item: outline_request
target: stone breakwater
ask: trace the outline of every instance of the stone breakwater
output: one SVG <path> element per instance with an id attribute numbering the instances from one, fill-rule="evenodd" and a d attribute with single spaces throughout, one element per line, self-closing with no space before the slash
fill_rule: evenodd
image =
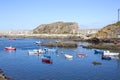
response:
<path id="1" fill-rule="evenodd" d="M 80 35 L 66 34 L 10 34 L 6 35 L 1 35 L 1 37 L 8 37 L 21 38 L 31 38 L 29 37 L 34 38 L 79 38 L 80 36 Z"/>
<path id="2" fill-rule="evenodd" d="M 85 36 L 89 35 L 94 34 L 100 29 L 83 29 L 79 30 L 76 34 L 72 33 L 74 34 L 33 34 L 33 31 L 31 30 L 0 30 L 0 37 L 23 37 L 24 38 L 29 37 L 42 38 L 88 38 Z"/>
<path id="3" fill-rule="evenodd" d="M 69 34 L 33 34 L 32 31 L 24 31 L 26 30 L 21 31 L 17 30 L 19 31 L 16 30 L 14 31 L 0 31 L 0 36 L 3 37 L 16 37 L 20 38 L 18 37 L 22 38 L 20 37 L 25 38 L 29 37 L 40 38 L 68 38 L 79 37 L 79 35 Z"/>

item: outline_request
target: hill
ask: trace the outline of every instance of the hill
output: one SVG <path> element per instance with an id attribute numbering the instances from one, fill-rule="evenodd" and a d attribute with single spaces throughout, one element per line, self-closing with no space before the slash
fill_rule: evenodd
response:
<path id="1" fill-rule="evenodd" d="M 97 32 L 95 36 L 99 38 L 118 38 L 120 35 L 120 22 L 119 22 L 112 24 L 108 25 L 99 31 Z"/>
<path id="2" fill-rule="evenodd" d="M 37 34 L 69 34 L 76 33 L 79 29 L 79 27 L 77 23 L 73 22 L 57 22 L 49 24 L 44 24 L 40 25 L 32 31 L 34 32 L 32 33 Z"/>

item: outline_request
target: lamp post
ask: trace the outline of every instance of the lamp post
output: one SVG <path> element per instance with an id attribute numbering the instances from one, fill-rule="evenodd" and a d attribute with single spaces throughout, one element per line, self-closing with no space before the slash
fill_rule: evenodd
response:
<path id="1" fill-rule="evenodd" d="M 119 13 L 120 9 L 118 9 L 118 23 L 119 21 Z"/>

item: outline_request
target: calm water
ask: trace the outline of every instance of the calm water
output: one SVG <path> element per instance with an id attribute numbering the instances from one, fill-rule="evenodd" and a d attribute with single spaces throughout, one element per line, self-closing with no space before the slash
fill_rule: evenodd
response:
<path id="1" fill-rule="evenodd" d="M 13 78 L 15 80 L 120 80 L 120 61 L 119 59 L 105 60 L 101 60 L 101 55 L 95 55 L 93 49 L 85 49 L 80 46 L 76 48 L 58 48 L 58 53 L 49 53 L 49 55 L 51 55 L 53 63 L 54 64 L 48 64 L 42 63 L 41 56 L 33 55 L 28 55 L 28 50 L 38 49 L 40 48 L 44 48 L 46 47 L 37 46 L 35 43 L 35 41 L 40 40 L 40 39 L 28 38 L 24 39 L 10 40 L 7 38 L 0 38 L 0 68 L 3 69 L 4 73 L 9 77 Z M 11 51 L 6 51 L 5 52 L 4 47 L 8 46 L 11 45 L 17 48 L 17 50 L 15 51 L 9 52 Z M 69 60 L 65 59 L 64 55 L 60 53 L 62 52 L 61 51 L 68 54 L 73 55 L 73 60 Z M 83 58 L 80 58 L 76 56 L 79 53 L 83 53 L 87 54 L 87 57 Z M 101 65 L 93 65 L 92 62 L 94 61 L 100 62 L 103 64 Z M 55 40 L 49 39 L 41 39 L 44 42 L 53 41 Z M 78 45 L 85 45 L 85 43 L 78 43 Z"/>

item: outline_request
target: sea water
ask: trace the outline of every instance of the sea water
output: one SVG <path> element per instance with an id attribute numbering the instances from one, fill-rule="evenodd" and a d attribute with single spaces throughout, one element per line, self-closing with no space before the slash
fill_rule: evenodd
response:
<path id="1" fill-rule="evenodd" d="M 44 43 L 50 42 L 54 42 L 57 40 L 53 39 L 45 39 L 27 38 L 18 38 L 15 40 L 10 40 L 7 38 L 0 38 L 0 68 L 4 71 L 5 75 L 14 79 L 15 80 L 119 80 L 120 78 L 120 59 L 104 60 L 101 59 L 101 54 L 94 54 L 94 49 L 88 49 L 82 48 L 81 44 L 82 45 L 87 45 L 87 43 L 79 42 L 78 43 L 78 47 L 76 48 L 66 48 L 52 47 L 38 46 L 35 42 L 39 40 L 40 40 Z M 47 48 L 51 49 L 54 48 L 58 50 L 58 52 L 49 52 L 45 54 L 47 54 L 51 56 L 52 64 L 44 63 L 43 64 L 41 55 L 30 55 L 28 54 L 28 50 L 39 49 L 39 48 L 43 48 L 41 49 Z M 3 49 L 7 46 L 11 46 L 16 47 L 16 51 L 7 51 Z M 73 57 L 73 59 L 69 59 L 71 60 L 65 58 L 64 53 L 67 54 L 72 55 Z M 80 58 L 76 55 L 80 53 L 88 55 L 87 56 L 83 58 Z M 95 65 L 91 63 L 95 61 L 103 63 L 100 65 Z"/>

